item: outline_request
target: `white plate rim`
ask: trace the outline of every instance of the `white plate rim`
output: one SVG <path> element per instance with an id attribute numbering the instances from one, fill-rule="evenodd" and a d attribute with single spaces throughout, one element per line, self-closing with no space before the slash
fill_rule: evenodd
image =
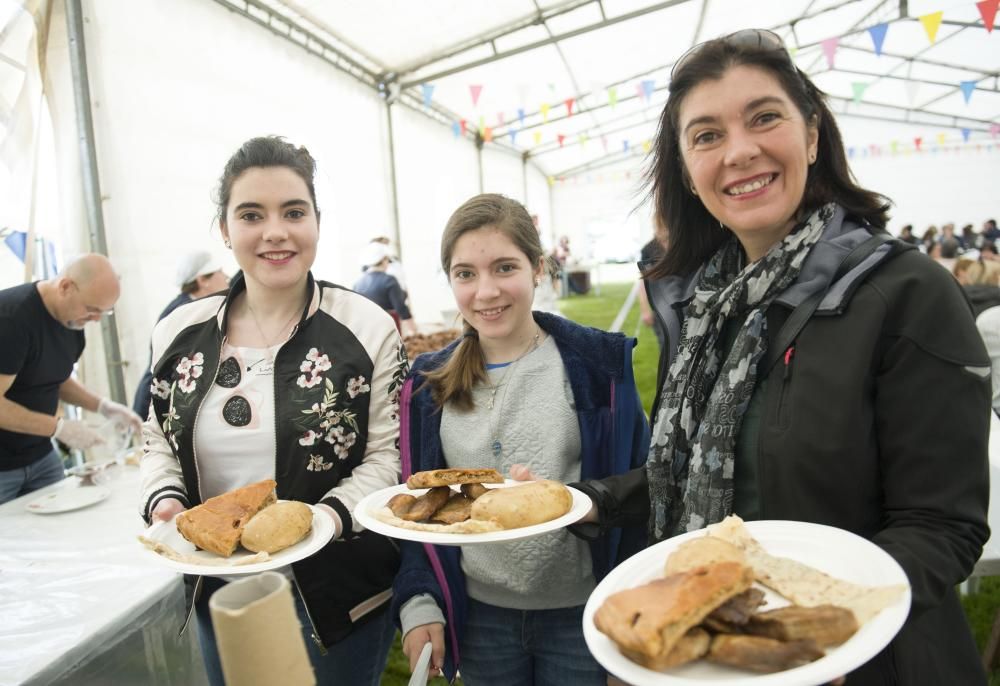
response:
<path id="1" fill-rule="evenodd" d="M 558 530 L 576 522 L 587 514 L 593 505 L 590 497 L 578 490 L 567 486 L 573 500 L 570 510 L 559 518 L 531 526 L 484 533 L 447 533 L 419 531 L 397 527 L 376 518 L 370 511 L 383 507 L 390 498 L 399 493 L 406 493 L 418 496 L 430 489 L 409 489 L 405 483 L 375 491 L 362 499 L 351 514 L 366 528 L 392 538 L 439 545 L 458 546 L 495 543 L 519 540 Z M 507 479 L 503 484 L 483 484 L 489 488 L 505 488 L 533 482 Z"/>
<path id="2" fill-rule="evenodd" d="M 607 596 L 614 592 L 639 585 L 652 577 L 648 571 L 654 567 L 661 570 L 668 553 L 685 541 L 706 534 L 705 529 L 679 535 L 650 547 L 621 563 L 598 584 L 585 606 L 583 618 L 584 637 L 589 650 L 603 667 L 616 676 L 635 686 L 807 686 L 826 683 L 853 670 L 867 662 L 892 640 L 908 617 L 911 598 L 910 586 L 904 571 L 890 555 L 867 539 L 845 530 L 825 525 L 785 520 L 761 520 L 745 522 L 747 529 L 766 549 L 768 541 L 780 534 L 807 541 L 825 541 L 827 546 L 836 539 L 866 551 L 869 560 L 886 576 L 878 584 L 901 584 L 907 586 L 903 597 L 870 620 L 844 644 L 828 650 L 824 658 L 797 668 L 769 674 L 757 674 L 717 666 L 718 677 L 687 676 L 647 669 L 630 660 L 620 653 L 613 641 L 598 630 L 593 621 L 594 613 Z M 782 552 L 789 558 L 796 556 Z"/>
<path id="3" fill-rule="evenodd" d="M 52 492 L 43 495 L 32 500 L 25 505 L 25 510 L 35 514 L 57 514 L 79 510 L 104 501 L 111 495 L 110 489 L 102 485 L 77 485 L 67 485 Z M 70 492 L 92 494 L 92 496 L 72 504 L 54 508 L 42 508 L 37 505 Z"/>
<path id="4" fill-rule="evenodd" d="M 308 557 L 324 547 L 332 538 L 334 531 L 333 523 L 329 516 L 315 506 L 307 504 L 313 513 L 312 529 L 306 538 L 290 547 L 271 555 L 269 559 L 263 562 L 235 566 L 185 563 L 171 559 L 147 549 L 147 553 L 155 557 L 158 562 L 164 566 L 183 573 L 204 576 L 232 576 L 252 574 L 279 568 Z M 167 543 L 179 553 L 196 555 L 205 559 L 218 559 L 217 555 L 204 551 L 196 551 L 195 546 L 181 536 L 176 529 L 175 518 L 167 522 L 161 520 L 147 529 L 141 534 L 150 540 Z M 229 560 L 236 560 L 255 554 L 240 548 Z"/>

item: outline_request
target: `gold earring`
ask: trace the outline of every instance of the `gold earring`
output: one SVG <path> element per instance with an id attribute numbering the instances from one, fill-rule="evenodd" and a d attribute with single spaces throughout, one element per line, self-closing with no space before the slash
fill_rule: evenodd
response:
<path id="1" fill-rule="evenodd" d="M 224 239 L 224 244 L 226 247 L 231 249 L 231 243 L 229 239 Z"/>

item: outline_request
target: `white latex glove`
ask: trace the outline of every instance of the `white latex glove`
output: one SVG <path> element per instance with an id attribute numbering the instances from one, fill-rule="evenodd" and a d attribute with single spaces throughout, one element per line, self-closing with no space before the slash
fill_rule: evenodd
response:
<path id="1" fill-rule="evenodd" d="M 100 435 L 82 421 L 60 418 L 57 422 L 56 430 L 52 436 L 74 449 L 87 449 L 104 442 Z"/>
<path id="2" fill-rule="evenodd" d="M 115 421 L 123 430 L 128 427 L 132 428 L 132 433 L 137 434 L 141 431 L 142 419 L 134 412 L 130 408 L 106 398 L 102 398 L 97 411 L 106 418 Z"/>

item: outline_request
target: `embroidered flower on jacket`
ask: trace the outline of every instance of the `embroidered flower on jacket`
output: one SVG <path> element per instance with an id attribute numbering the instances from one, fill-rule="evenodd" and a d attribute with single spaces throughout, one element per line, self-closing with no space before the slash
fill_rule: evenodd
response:
<path id="1" fill-rule="evenodd" d="M 312 430 L 308 430 L 299 440 L 299 444 L 303 446 L 310 446 L 314 444 L 317 438 L 320 438 L 322 434 L 316 432 Z"/>
<path id="2" fill-rule="evenodd" d="M 191 358 L 183 357 L 175 369 L 179 375 L 178 386 L 184 393 L 190 393 L 196 389 L 196 380 L 202 375 L 204 360 L 203 353 L 197 352 Z"/>
<path id="3" fill-rule="evenodd" d="M 309 471 L 313 471 L 317 472 L 330 470 L 333 466 L 333 462 L 325 462 L 322 455 L 310 454 L 309 458 L 309 462 L 305 468 Z"/>
<path id="4" fill-rule="evenodd" d="M 349 379 L 347 385 L 347 390 L 348 394 L 352 399 L 363 393 L 366 393 L 370 391 L 370 385 L 365 382 L 365 376 L 359 376 L 354 378 Z"/>
<path id="5" fill-rule="evenodd" d="M 170 386 L 169 382 L 159 380 L 154 378 L 149 389 L 153 395 L 162 399 L 168 399 L 170 391 Z"/>
<path id="6" fill-rule="evenodd" d="M 328 370 L 332 367 L 332 363 L 326 354 L 320 354 L 317 348 L 311 348 L 306 357 L 300 365 L 299 370 L 304 373 L 298 377 L 296 382 L 299 387 L 306 388 L 311 388 L 319 384 L 323 379 L 322 372 Z"/>

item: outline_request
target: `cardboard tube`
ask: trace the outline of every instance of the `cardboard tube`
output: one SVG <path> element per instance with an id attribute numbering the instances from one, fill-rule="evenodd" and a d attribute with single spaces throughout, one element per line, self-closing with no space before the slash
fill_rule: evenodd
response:
<path id="1" fill-rule="evenodd" d="M 288 581 L 281 573 L 266 572 L 227 584 L 210 597 L 209 606 L 224 676 L 227 686 L 255 686 L 265 684 L 282 684 L 286 686 L 314 686 L 316 682 L 303 638 Z"/>

